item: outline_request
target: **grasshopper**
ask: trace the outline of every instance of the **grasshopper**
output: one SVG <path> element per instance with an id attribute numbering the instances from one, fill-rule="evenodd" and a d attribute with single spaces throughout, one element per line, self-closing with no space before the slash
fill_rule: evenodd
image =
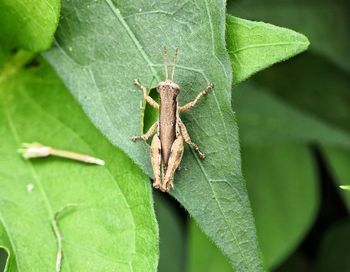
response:
<path id="1" fill-rule="evenodd" d="M 146 133 L 140 136 L 134 136 L 130 138 L 133 141 L 141 140 L 146 141 L 157 131 L 151 143 L 151 161 L 154 174 L 154 178 L 153 187 L 159 189 L 164 192 L 168 192 L 174 188 L 173 179 L 174 174 L 180 164 L 184 150 L 183 140 L 197 152 L 201 159 L 205 159 L 205 155 L 196 144 L 192 142 L 186 127 L 180 118 L 179 113 L 187 111 L 195 106 L 201 98 L 207 94 L 214 86 L 212 83 L 209 83 L 205 89 L 199 93 L 194 100 L 182 106 L 178 105 L 178 96 L 180 92 L 180 87 L 174 81 L 174 76 L 178 52 L 178 47 L 175 51 L 171 79 L 168 78 L 167 51 L 166 47 L 164 47 L 164 59 L 165 81 L 160 82 L 157 87 L 160 99 L 160 105 L 148 95 L 147 88 L 141 84 L 139 80 L 134 80 L 134 84 L 138 86 L 143 93 L 144 98 L 151 106 L 160 111 L 158 120 L 150 128 Z"/>

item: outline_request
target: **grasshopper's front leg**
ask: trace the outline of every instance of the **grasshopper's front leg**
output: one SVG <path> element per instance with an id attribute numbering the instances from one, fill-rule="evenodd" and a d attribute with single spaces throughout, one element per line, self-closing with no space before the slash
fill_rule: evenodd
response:
<path id="1" fill-rule="evenodd" d="M 194 107 L 202 97 L 206 95 L 214 86 L 212 83 L 209 83 L 205 89 L 198 94 L 196 98 L 192 101 L 188 103 L 183 106 L 179 107 L 179 112 L 185 112 Z"/>
<path id="2" fill-rule="evenodd" d="M 141 84 L 139 80 L 135 78 L 134 83 L 136 85 L 142 90 L 144 98 L 150 105 L 157 109 L 159 109 L 159 104 L 155 101 L 154 101 L 152 97 L 150 97 L 147 93 L 147 88 Z"/>

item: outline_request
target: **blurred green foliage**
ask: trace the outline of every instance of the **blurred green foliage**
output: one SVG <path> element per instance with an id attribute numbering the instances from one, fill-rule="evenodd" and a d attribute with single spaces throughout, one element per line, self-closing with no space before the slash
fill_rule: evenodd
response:
<path id="1" fill-rule="evenodd" d="M 243 172 L 246 178 L 258 230 L 258 235 L 264 258 L 271 269 L 279 272 L 300 271 L 349 271 L 350 243 L 350 224 L 342 222 L 349 216 L 345 209 L 350 207 L 350 195 L 348 191 L 339 189 L 338 185 L 350 184 L 350 60 L 348 52 L 350 45 L 350 2 L 341 0 L 331 1 L 287 0 L 275 1 L 241 0 L 233 1 L 228 2 L 228 12 L 236 16 L 291 28 L 307 35 L 311 43 L 310 51 L 285 63 L 281 63 L 254 76 L 245 83 L 233 89 L 233 107 L 237 112 L 241 137 Z M 203 245 L 196 252 L 205 251 Z M 208 240 L 207 251 L 212 250 Z"/>

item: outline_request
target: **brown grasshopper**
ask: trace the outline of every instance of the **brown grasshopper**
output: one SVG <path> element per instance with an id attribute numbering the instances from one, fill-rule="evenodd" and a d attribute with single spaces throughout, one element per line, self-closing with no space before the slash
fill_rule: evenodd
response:
<path id="1" fill-rule="evenodd" d="M 153 138 L 151 145 L 151 161 L 154 174 L 154 178 L 153 187 L 159 189 L 164 192 L 174 188 L 173 181 L 173 176 L 181 161 L 184 150 L 183 140 L 193 148 L 199 155 L 200 159 L 205 159 L 205 155 L 196 144 L 192 142 L 187 130 L 179 115 L 180 112 L 185 112 L 194 107 L 203 96 L 207 94 L 209 90 L 213 88 L 213 84 L 209 83 L 205 89 L 199 93 L 193 101 L 188 103 L 183 106 L 178 106 L 178 96 L 180 92 L 180 87 L 174 81 L 174 76 L 178 52 L 178 48 L 176 48 L 172 70 L 171 79 L 168 79 L 167 52 L 166 46 L 164 49 L 164 66 L 166 79 L 158 84 L 157 88 L 160 98 L 160 105 L 148 95 L 146 87 L 141 84 L 138 79 L 133 82 L 140 88 L 143 93 L 144 99 L 153 107 L 160 110 L 159 118 L 144 135 L 131 137 L 132 141 L 140 140 L 147 141 L 154 133 L 157 129 L 157 133 Z"/>

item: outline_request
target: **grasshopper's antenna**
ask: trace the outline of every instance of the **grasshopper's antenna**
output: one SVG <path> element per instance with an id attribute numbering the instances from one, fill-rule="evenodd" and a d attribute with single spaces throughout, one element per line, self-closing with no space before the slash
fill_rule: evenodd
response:
<path id="1" fill-rule="evenodd" d="M 167 58 L 167 49 L 165 45 L 164 47 L 164 67 L 166 80 L 168 80 L 168 73 Z"/>
<path id="2" fill-rule="evenodd" d="M 179 49 L 177 47 L 175 50 L 174 61 L 172 69 L 172 73 L 171 78 L 172 82 L 174 80 L 174 76 L 176 64 L 178 53 Z"/>

